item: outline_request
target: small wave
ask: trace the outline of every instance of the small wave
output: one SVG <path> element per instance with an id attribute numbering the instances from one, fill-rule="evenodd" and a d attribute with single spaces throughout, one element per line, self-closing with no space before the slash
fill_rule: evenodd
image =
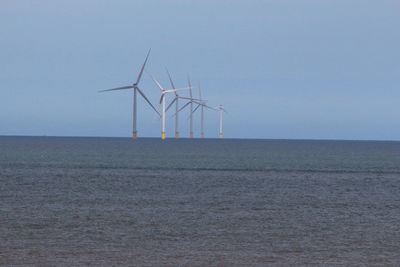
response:
<path id="1" fill-rule="evenodd" d="M 381 170 L 373 169 L 375 170 L 367 169 L 332 169 L 288 168 L 225 168 L 192 167 L 183 167 L 145 166 L 117 166 L 95 165 L 76 165 L 42 164 L 11 163 L 6 164 L 0 164 L 0 168 L 42 168 L 75 169 L 91 169 L 114 170 L 132 170 L 155 171 L 180 171 L 201 172 L 205 171 L 222 172 L 264 172 L 287 173 L 316 173 L 349 174 L 400 174 L 400 170 Z"/>

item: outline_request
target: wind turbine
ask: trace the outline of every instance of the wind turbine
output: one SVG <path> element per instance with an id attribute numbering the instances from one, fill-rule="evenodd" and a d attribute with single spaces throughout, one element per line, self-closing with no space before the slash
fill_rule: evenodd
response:
<path id="1" fill-rule="evenodd" d="M 205 102 L 199 99 L 190 98 L 178 96 L 177 98 L 188 100 L 188 102 L 180 108 L 178 109 L 174 115 L 175 116 L 177 116 L 179 113 L 181 111 L 190 105 L 192 109 L 193 104 L 197 104 L 198 105 L 195 109 L 191 111 L 188 119 L 190 120 L 191 131 L 190 132 L 192 133 L 190 138 L 193 138 L 193 130 L 192 132 L 193 126 L 192 122 L 193 120 L 193 114 L 200 106 L 204 106 L 211 109 L 214 109 L 210 107 L 206 105 L 205 106 Z M 169 105 L 167 109 L 168 110 L 171 106 L 173 104 L 173 100 Z M 191 88 L 190 86 L 189 88 Z M 192 95 L 191 93 L 190 95 Z"/>
<path id="2" fill-rule="evenodd" d="M 152 78 L 155 83 L 159 88 L 161 91 L 160 105 L 161 103 L 162 105 L 162 115 L 161 113 L 162 121 L 162 130 L 161 137 L 163 140 L 166 139 L 166 98 L 166 94 L 174 92 L 175 93 L 178 91 L 187 90 L 191 90 L 191 88 L 184 88 L 178 89 L 172 88 L 174 89 L 165 90 L 157 80 L 151 75 Z"/>
<path id="3" fill-rule="evenodd" d="M 135 139 L 137 138 L 137 92 L 141 93 L 140 94 L 147 102 L 160 117 L 160 114 L 141 90 L 138 86 L 140 81 L 151 50 L 152 49 L 150 49 L 147 54 L 146 58 L 143 64 L 137 79 L 135 83 L 131 85 L 110 89 L 98 91 L 101 92 L 111 91 L 118 90 L 133 89 L 133 123 L 132 138 Z"/>
<path id="4" fill-rule="evenodd" d="M 182 98 L 190 100 L 183 106 L 179 109 L 175 115 L 185 108 L 190 105 L 197 104 L 196 108 L 190 114 L 188 119 L 190 119 L 197 110 L 201 107 L 201 138 L 203 138 L 205 137 L 204 132 L 204 107 L 215 110 L 217 109 L 210 107 L 204 103 L 206 103 L 206 101 L 202 99 L 201 98 L 201 92 L 200 94 L 200 99 L 186 98 Z M 170 105 L 171 106 L 172 102 Z"/>
<path id="5" fill-rule="evenodd" d="M 199 101 L 192 101 L 197 104 L 198 104 L 196 108 L 193 111 L 194 114 L 199 107 L 201 108 L 201 138 L 205 138 L 204 129 L 204 107 L 211 109 L 215 109 L 213 108 L 212 108 L 207 105 L 206 104 L 206 100 L 204 100 L 202 99 L 201 88 L 199 84 Z"/>
<path id="6" fill-rule="evenodd" d="M 204 132 L 204 104 L 201 104 L 201 138 L 204 138 L 205 137 Z M 204 103 L 206 102 L 203 102 L 201 92 L 201 88 L 199 84 L 199 96 L 200 100 Z"/>
<path id="7" fill-rule="evenodd" d="M 189 138 L 193 138 L 194 137 L 193 130 L 193 101 L 188 102 L 190 103 L 190 131 Z M 188 76 L 188 84 L 190 88 L 191 88 L 191 83 L 189 75 Z M 190 89 L 190 96 L 191 100 L 193 98 L 192 94 L 192 90 Z"/>
<path id="8" fill-rule="evenodd" d="M 175 92 L 175 97 L 174 99 L 170 104 L 167 109 L 175 102 L 175 109 L 176 113 L 175 122 L 175 138 L 179 138 L 179 117 L 178 113 L 179 105 L 179 96 L 177 92 Z M 167 71 L 167 72 L 171 86 L 174 90 L 175 88 L 175 86 L 173 82 L 170 74 L 168 70 Z"/>
<path id="9" fill-rule="evenodd" d="M 193 100 L 192 98 L 184 97 L 180 96 L 176 91 L 175 93 L 175 97 L 171 102 L 166 109 L 166 113 L 168 111 L 171 106 L 175 103 L 175 138 L 179 138 L 179 99 L 189 100 Z M 168 70 L 166 70 L 169 77 L 169 79 L 172 89 L 176 89 L 176 88 L 173 82 L 170 74 Z"/>
<path id="10" fill-rule="evenodd" d="M 220 117 L 220 123 L 219 138 L 224 138 L 223 133 L 223 112 L 227 113 L 227 111 L 222 107 L 224 106 L 220 105 L 214 108 L 219 111 Z"/>

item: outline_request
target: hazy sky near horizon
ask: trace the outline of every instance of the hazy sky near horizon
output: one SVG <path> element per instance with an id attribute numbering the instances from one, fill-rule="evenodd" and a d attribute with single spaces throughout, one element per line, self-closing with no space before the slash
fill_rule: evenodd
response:
<path id="1" fill-rule="evenodd" d="M 165 66 L 170 70 L 177 86 L 186 87 L 186 73 L 190 74 L 195 86 L 201 83 L 204 98 L 213 106 L 223 104 L 229 112 L 225 118 L 225 136 L 236 138 L 365 139 L 384 140 L 400 140 L 400 14 L 400 0 L 362 0 L 211 0 L 194 1 L 182 0 L 111 1 L 103 0 L 40 0 L 1 0 L 0 6 L 0 135 L 125 136 L 131 136 L 132 106 L 132 91 L 97 93 L 98 90 L 133 84 L 148 49 L 152 48 L 147 70 L 152 73 L 168 88 Z M 139 99 L 139 136 L 160 136 L 160 122 L 145 102 Z M 206 111 L 206 136 L 218 137 L 218 113 Z M 155 105 L 159 101 L 159 92 L 146 73 L 141 87 Z M 181 136 L 188 136 L 187 110 L 181 121 Z M 174 131 L 171 113 L 168 117 L 168 135 L 172 136 Z M 199 135 L 199 113 L 195 119 L 196 135 Z"/>

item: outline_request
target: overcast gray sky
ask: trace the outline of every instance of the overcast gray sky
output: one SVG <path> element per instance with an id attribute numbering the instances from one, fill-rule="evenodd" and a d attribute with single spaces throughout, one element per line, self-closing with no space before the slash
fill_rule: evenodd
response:
<path id="1" fill-rule="evenodd" d="M 361 139 L 400 140 L 400 34 L 400 1 L 396 0 L 291 0 L 241 0 L 204 0 L 200 1 L 176 0 L 117 1 L 95 0 L 53 0 L 29 1 L 1 0 L 0 5 L 0 135 L 131 136 L 132 92 L 124 91 L 98 94 L 98 90 L 131 84 L 135 79 L 148 49 L 153 48 L 147 69 L 168 88 L 165 66 L 169 68 L 177 86 L 186 86 L 186 74 L 190 73 L 194 85 L 201 83 L 203 95 L 213 107 L 222 103 L 228 111 L 225 121 L 225 137 L 243 138 Z M 160 122 L 140 98 L 139 98 L 139 136 L 160 136 Z M 206 136 L 218 137 L 218 113 L 206 111 Z M 145 74 L 142 88 L 155 105 L 159 100 L 159 91 Z M 182 119 L 181 135 L 188 136 L 186 113 Z M 168 117 L 168 135 L 173 136 L 173 119 Z M 198 136 L 199 117 L 195 117 L 195 125 Z"/>

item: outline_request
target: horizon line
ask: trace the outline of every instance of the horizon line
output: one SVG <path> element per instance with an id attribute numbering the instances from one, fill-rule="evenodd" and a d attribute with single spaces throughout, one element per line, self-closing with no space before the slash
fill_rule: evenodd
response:
<path id="1" fill-rule="evenodd" d="M 222 138 L 214 137 L 207 137 L 203 138 L 197 137 L 192 138 L 186 137 L 174 138 L 176 137 L 167 137 L 166 140 L 170 139 L 171 140 L 187 139 L 190 140 L 203 140 L 207 139 L 212 140 L 254 140 L 277 141 L 342 141 L 347 142 L 351 141 L 358 142 L 400 142 L 400 140 L 386 139 L 339 139 L 317 138 L 258 138 L 249 138 L 231 137 L 233 138 L 226 137 Z M 129 139 L 133 139 L 128 136 L 74 136 L 52 135 L 0 135 L 0 138 L 5 137 L 19 137 L 23 138 L 23 137 L 46 138 L 114 138 Z M 161 139 L 161 137 L 147 136 L 142 137 L 138 137 L 136 141 L 139 139 Z"/>

